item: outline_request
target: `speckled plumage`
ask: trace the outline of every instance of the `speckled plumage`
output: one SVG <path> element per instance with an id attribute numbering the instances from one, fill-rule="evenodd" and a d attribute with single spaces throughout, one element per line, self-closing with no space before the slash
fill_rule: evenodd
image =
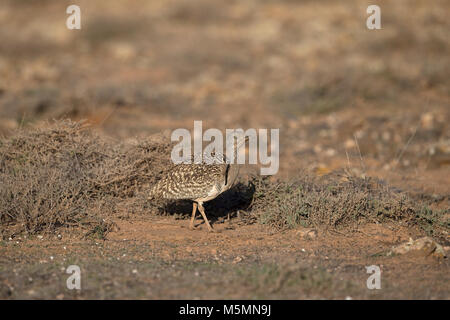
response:
<path id="1" fill-rule="evenodd" d="M 213 164 L 209 165 L 205 164 L 180 164 L 175 166 L 160 180 L 156 184 L 152 190 L 150 195 L 159 196 L 166 199 L 189 199 L 194 200 L 207 197 L 212 189 L 214 187 L 221 190 L 226 183 L 227 169 L 230 165 L 226 164 Z"/>
<path id="2" fill-rule="evenodd" d="M 210 161 L 204 161 L 198 164 L 194 163 L 190 164 L 179 164 L 170 169 L 150 190 L 149 195 L 153 197 L 158 197 L 168 199 L 189 199 L 194 201 L 192 216 L 190 226 L 192 229 L 194 221 L 197 206 L 204 219 L 209 231 L 213 231 L 204 213 L 203 202 L 211 200 L 232 187 L 239 173 L 239 165 L 227 163 L 225 156 L 218 154 L 214 156 L 215 164 Z M 237 142 L 237 148 L 247 140 L 243 139 Z"/>

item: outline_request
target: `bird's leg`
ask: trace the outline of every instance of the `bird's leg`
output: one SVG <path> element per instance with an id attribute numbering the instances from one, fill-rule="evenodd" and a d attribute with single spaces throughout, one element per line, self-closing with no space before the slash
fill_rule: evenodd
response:
<path id="1" fill-rule="evenodd" d="M 197 202 L 194 201 L 193 204 L 193 208 L 192 215 L 189 226 L 189 230 L 190 228 L 191 230 L 195 229 L 194 225 L 196 212 L 197 210 Z"/>
<path id="2" fill-rule="evenodd" d="M 198 204 L 198 208 L 204 220 L 209 232 L 215 232 L 215 231 L 211 226 L 208 220 L 204 211 L 203 205 L 202 202 L 199 202 Z"/>

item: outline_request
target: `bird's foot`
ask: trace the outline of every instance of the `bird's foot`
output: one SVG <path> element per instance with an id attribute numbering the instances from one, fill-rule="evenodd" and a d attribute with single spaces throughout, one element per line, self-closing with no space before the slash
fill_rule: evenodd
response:
<path id="1" fill-rule="evenodd" d="M 190 229 L 188 230 L 197 230 L 197 227 L 194 226 L 194 224 L 190 224 L 188 228 Z"/>

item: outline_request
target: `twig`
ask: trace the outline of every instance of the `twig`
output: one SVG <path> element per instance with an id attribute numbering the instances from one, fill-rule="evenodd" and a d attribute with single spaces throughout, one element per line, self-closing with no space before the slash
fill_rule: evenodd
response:
<path id="1" fill-rule="evenodd" d="M 366 169 L 362 155 L 360 149 L 356 135 L 354 133 L 354 138 L 357 148 L 360 158 L 360 160 L 361 166 L 363 170 L 364 176 L 366 175 Z"/>
<path id="2" fill-rule="evenodd" d="M 397 167 L 397 166 L 403 155 L 407 149 L 409 145 L 415 136 L 417 132 L 418 128 L 418 126 L 417 124 L 413 133 L 410 137 L 405 145 L 401 151 L 399 155 L 394 162 L 393 170 L 394 169 Z"/>

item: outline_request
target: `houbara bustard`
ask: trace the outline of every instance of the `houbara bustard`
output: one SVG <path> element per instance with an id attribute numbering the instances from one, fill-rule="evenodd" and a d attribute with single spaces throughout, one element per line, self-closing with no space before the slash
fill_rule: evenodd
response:
<path id="1" fill-rule="evenodd" d="M 206 159 L 204 154 L 202 163 L 177 164 L 173 167 L 150 189 L 149 196 L 152 197 L 176 200 L 183 199 L 188 199 L 193 201 L 193 208 L 189 228 L 193 231 L 197 208 L 197 206 L 204 220 L 209 232 L 215 232 L 207 219 L 203 205 L 204 202 L 211 200 L 232 187 L 238 177 L 240 166 L 236 162 L 236 158 L 241 146 L 245 145 L 248 140 L 248 136 L 240 136 L 236 142 L 233 137 L 234 146 L 233 159 L 229 162 L 223 154 L 217 153 Z"/>

